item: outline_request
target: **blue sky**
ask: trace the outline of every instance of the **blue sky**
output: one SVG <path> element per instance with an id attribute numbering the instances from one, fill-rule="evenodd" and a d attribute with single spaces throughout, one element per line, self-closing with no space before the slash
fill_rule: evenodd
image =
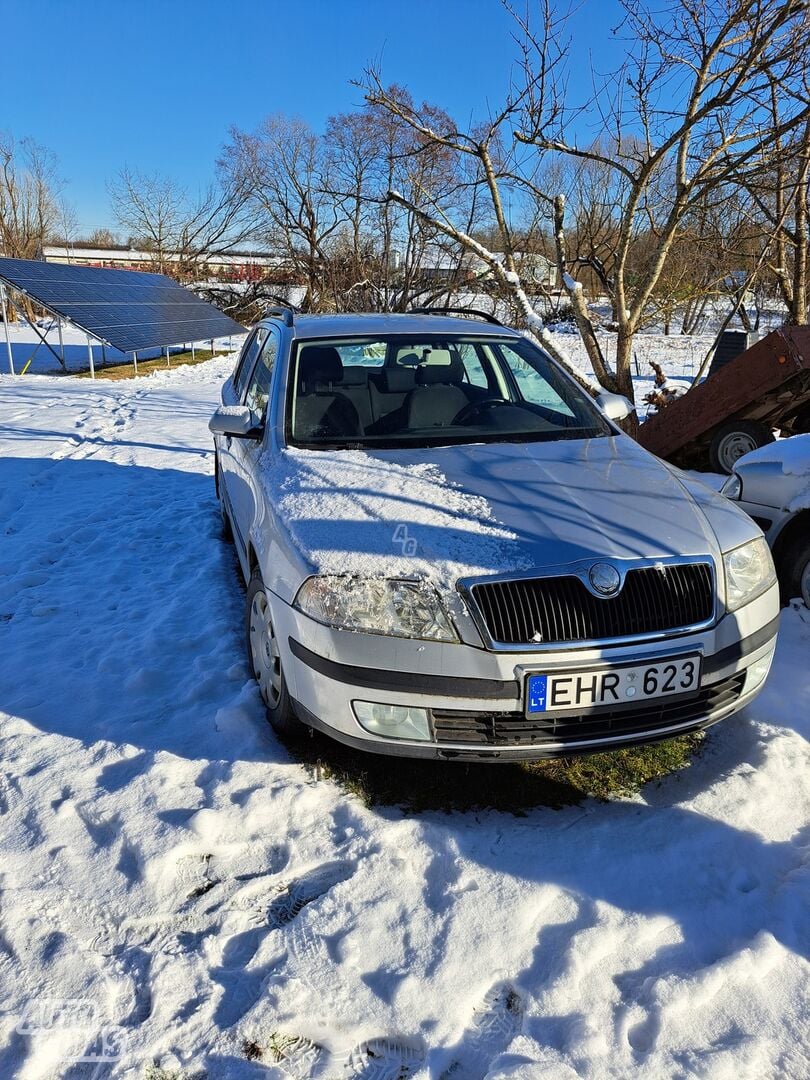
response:
<path id="1" fill-rule="evenodd" d="M 5 108 L 0 127 L 18 136 L 30 135 L 57 153 L 67 198 L 76 208 L 83 229 L 113 223 L 108 206 L 106 183 L 123 165 L 173 174 L 192 190 L 205 185 L 230 124 L 249 129 L 270 112 L 297 114 L 319 130 L 328 116 L 361 104 L 362 94 L 351 84 L 371 61 L 380 60 L 385 80 L 407 84 L 416 98 L 435 101 L 463 121 L 504 97 L 515 56 L 514 23 L 498 0 L 262 0 L 0 0 L 4 40 L 2 71 Z M 610 30 L 620 19 L 618 0 L 584 0 L 574 14 L 575 50 L 574 83 L 585 83 L 589 54 L 606 66 L 611 58 Z"/>

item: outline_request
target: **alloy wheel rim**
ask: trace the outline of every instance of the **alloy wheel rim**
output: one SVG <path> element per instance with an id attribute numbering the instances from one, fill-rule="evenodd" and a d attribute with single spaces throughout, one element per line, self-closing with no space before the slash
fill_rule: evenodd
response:
<path id="1" fill-rule="evenodd" d="M 270 614 L 266 596 L 262 590 L 255 594 L 250 607 L 249 636 L 254 673 L 266 705 L 270 708 L 275 708 L 280 700 L 282 688 L 282 675 L 279 649 L 270 618 Z"/>

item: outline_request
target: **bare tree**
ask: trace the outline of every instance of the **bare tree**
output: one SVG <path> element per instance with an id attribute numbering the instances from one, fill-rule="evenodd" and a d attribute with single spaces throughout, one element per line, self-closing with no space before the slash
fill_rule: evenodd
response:
<path id="1" fill-rule="evenodd" d="M 121 242 L 120 237 L 112 230 L 106 227 L 99 227 L 92 230 L 85 240 L 89 247 L 103 248 L 117 247 Z"/>
<path id="2" fill-rule="evenodd" d="M 326 289 L 323 272 L 326 259 L 325 244 L 339 227 L 340 217 L 333 196 L 328 193 L 328 161 L 317 136 L 302 120 L 274 115 L 266 118 L 254 134 L 232 128 L 230 144 L 225 148 L 222 164 L 226 172 L 243 191 L 252 214 L 254 235 L 285 261 L 295 280 L 304 286 L 305 294 L 302 307 L 316 310 Z"/>
<path id="3" fill-rule="evenodd" d="M 386 194 L 395 185 L 420 205 L 428 197 L 443 205 L 451 205 L 471 224 L 476 200 L 466 187 L 453 154 L 395 123 L 384 109 L 372 108 L 359 112 L 332 116 L 322 137 L 296 118 L 269 116 L 253 134 L 234 130 L 223 157 L 224 168 L 241 182 L 253 214 L 255 237 L 282 259 L 294 281 L 305 289 L 302 305 L 309 310 L 402 310 L 414 302 L 444 293 L 464 277 L 463 250 L 421 216 L 391 203 Z M 445 124 L 447 115 L 432 106 L 423 107 Z"/>
<path id="4" fill-rule="evenodd" d="M 73 206 L 60 196 L 57 201 L 57 219 L 49 238 L 54 243 L 64 245 L 67 249 L 76 239 L 79 227 L 77 214 Z"/>
<path id="5" fill-rule="evenodd" d="M 510 184 L 519 183 L 551 215 L 553 200 L 535 183 L 533 174 L 522 170 L 523 163 L 514 158 L 515 145 L 507 142 L 501 133 L 507 124 L 516 122 L 527 91 L 509 98 L 504 107 L 487 122 L 466 132 L 448 121 L 441 126 L 395 87 L 385 87 L 378 71 L 372 68 L 367 72 L 366 99 L 371 106 L 385 111 L 427 145 L 433 144 L 464 160 L 468 167 L 467 186 L 484 200 L 491 219 L 490 233 L 497 241 L 497 250 L 489 247 L 453 212 L 455 208 L 443 205 L 422 188 L 418 188 L 420 202 L 393 186 L 388 193 L 388 199 L 448 238 L 476 258 L 480 267 L 478 277 L 490 276 L 512 304 L 523 324 L 578 381 L 584 381 L 566 355 L 546 329 L 542 318 L 530 300 L 519 272 L 515 234 L 506 209 L 504 193 Z"/>
<path id="6" fill-rule="evenodd" d="M 547 9 L 543 35 L 537 38 L 527 20 L 519 20 L 532 51 L 525 51 L 526 105 L 516 138 L 544 154 L 574 162 L 592 162 L 611 177 L 619 194 L 611 269 L 603 279 L 614 307 L 617 329 L 615 369 L 601 363 L 596 374 L 606 387 L 633 397 L 630 368 L 634 334 L 638 331 L 683 224 L 695 207 L 761 168 L 768 151 L 772 154 L 810 119 L 810 104 L 804 88 L 808 6 L 801 0 L 725 0 L 719 4 L 700 0 L 671 0 L 663 6 L 642 0 L 623 0 L 623 30 L 629 36 L 625 61 L 619 71 L 601 79 L 594 73 L 594 95 L 579 105 L 568 100 L 565 62 L 549 69 L 546 60 L 551 19 Z M 776 126 L 768 120 L 769 87 L 774 79 L 782 86 L 785 104 Z M 585 114 L 596 115 L 610 142 L 578 139 Z M 555 199 L 555 223 L 561 264 L 565 261 L 564 199 Z M 654 238 L 643 264 L 633 260 L 633 245 L 642 230 Z M 574 301 L 581 288 L 569 273 L 563 279 Z M 552 31 L 558 41 L 561 27 Z"/>
<path id="7" fill-rule="evenodd" d="M 785 107 L 785 97 L 777 80 L 772 77 L 770 87 L 770 123 L 776 134 L 774 148 L 766 147 L 758 169 L 741 179 L 755 204 L 755 211 L 767 229 L 762 242 L 770 248 L 767 268 L 775 279 L 781 296 L 788 310 L 789 321 L 796 324 L 807 324 L 810 295 L 810 118 L 804 125 L 785 134 L 781 133 Z"/>
<path id="8" fill-rule="evenodd" d="M 18 141 L 8 134 L 0 137 L 0 249 L 6 257 L 33 259 L 41 256 L 43 245 L 57 232 L 64 213 L 59 199 L 61 184 L 57 174 L 55 158 L 48 150 L 31 139 L 25 138 Z"/>
<path id="9" fill-rule="evenodd" d="M 208 257 L 227 253 L 243 242 L 250 232 L 245 213 L 245 198 L 239 179 L 222 170 L 216 179 L 194 199 L 172 178 L 155 173 L 145 174 L 125 167 L 109 187 L 112 208 L 119 225 L 152 255 L 155 267 L 161 273 L 170 272 L 179 277 L 192 277 L 204 272 Z"/>
<path id="10" fill-rule="evenodd" d="M 515 14 L 522 36 L 524 82 L 489 123 L 471 132 L 435 128 L 385 90 L 374 71 L 368 79 L 367 97 L 431 141 L 477 160 L 478 183 L 485 187 L 502 242 L 502 255 L 486 250 L 445 214 L 431 211 L 430 220 L 491 265 L 493 273 L 512 293 L 527 322 L 552 352 L 556 351 L 526 295 L 516 265 L 512 231 L 503 208 L 503 186 L 513 183 L 551 215 L 558 267 L 595 373 L 602 386 L 633 398 L 631 365 L 634 335 L 647 318 L 668 259 L 688 217 L 711 196 L 721 199 L 743 174 L 758 170 L 769 147 L 772 151 L 810 119 L 810 105 L 803 82 L 807 26 L 804 0 L 669 0 L 663 6 L 642 0 L 623 0 L 626 55 L 621 69 L 604 78 L 593 73 L 594 94 L 583 103 L 570 100 L 565 22 L 548 0 L 541 6 L 538 35 L 530 21 Z M 612 302 L 616 328 L 616 358 L 611 368 L 603 354 L 578 273 L 584 264 L 597 279 Z M 575 209 L 574 230 L 568 230 L 565 184 L 551 187 L 549 165 L 560 164 L 571 173 L 589 166 L 591 191 L 598 179 L 606 195 L 595 208 L 582 199 Z M 769 122 L 768 95 L 772 78 L 783 88 L 784 104 L 777 127 Z M 599 136 L 579 141 L 587 117 L 597 117 Z M 508 147 L 505 131 L 511 124 L 516 144 Z M 405 204 L 400 192 L 392 191 L 392 200 Z"/>

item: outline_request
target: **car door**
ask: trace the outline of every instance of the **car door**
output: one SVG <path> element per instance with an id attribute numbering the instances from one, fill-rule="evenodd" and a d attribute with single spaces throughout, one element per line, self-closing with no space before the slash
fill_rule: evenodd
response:
<path id="1" fill-rule="evenodd" d="M 229 494 L 237 536 L 244 554 L 256 514 L 257 503 L 256 476 L 259 458 L 265 447 L 265 438 L 260 440 L 248 439 L 233 439 L 230 449 L 233 463 L 233 485 Z M 256 362 L 246 383 L 241 403 L 250 408 L 256 419 L 257 426 L 265 424 L 270 397 L 273 374 L 280 344 L 277 331 L 265 327 L 265 335 Z"/>
<path id="2" fill-rule="evenodd" d="M 241 403 L 258 357 L 267 338 L 268 331 L 266 327 L 260 326 L 249 336 L 242 350 L 233 374 L 223 385 L 221 397 L 223 406 L 232 406 Z M 220 481 L 224 489 L 224 495 L 232 516 L 235 494 L 239 484 L 237 462 L 234 456 L 235 444 L 240 441 L 227 436 L 217 436 L 215 440 L 217 453 Z"/>

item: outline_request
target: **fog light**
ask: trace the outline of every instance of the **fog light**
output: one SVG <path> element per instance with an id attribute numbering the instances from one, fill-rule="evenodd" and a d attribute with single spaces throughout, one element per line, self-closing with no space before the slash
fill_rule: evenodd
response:
<path id="1" fill-rule="evenodd" d="M 368 732 L 384 737 L 428 741 L 431 737 L 429 719 L 427 709 L 359 701 L 354 701 L 353 708 L 358 721 Z"/>
<path id="2" fill-rule="evenodd" d="M 745 691 L 748 692 L 759 686 L 763 683 L 769 672 L 774 654 L 774 646 L 768 652 L 753 663 L 747 670 L 745 687 Z"/>

